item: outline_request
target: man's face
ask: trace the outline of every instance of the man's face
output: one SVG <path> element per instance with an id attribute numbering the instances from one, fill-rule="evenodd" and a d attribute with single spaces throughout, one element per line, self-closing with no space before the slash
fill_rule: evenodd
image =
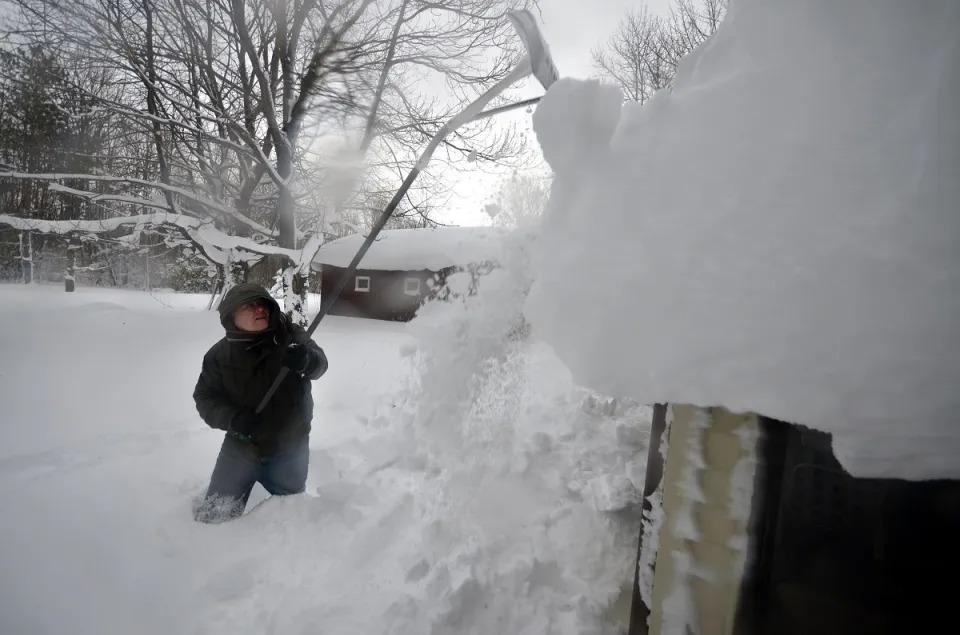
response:
<path id="1" fill-rule="evenodd" d="M 233 319 L 236 326 L 240 331 L 255 332 L 265 331 L 269 325 L 269 309 L 265 300 L 253 300 L 238 307 L 233 314 Z"/>

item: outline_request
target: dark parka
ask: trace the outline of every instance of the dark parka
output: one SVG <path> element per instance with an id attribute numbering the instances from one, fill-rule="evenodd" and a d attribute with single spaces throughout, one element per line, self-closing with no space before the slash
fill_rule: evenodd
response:
<path id="1" fill-rule="evenodd" d="M 278 304 L 263 287 L 253 284 L 241 284 L 231 289 L 222 300 L 219 311 L 226 336 L 213 345 L 204 356 L 201 371 L 193 396 L 200 416 L 212 428 L 229 431 L 235 416 L 243 410 L 254 411 L 281 370 L 283 356 L 290 344 L 305 345 L 312 354 L 306 373 L 289 372 L 260 416 L 261 425 L 253 439 L 261 455 L 275 454 L 291 447 L 308 435 L 311 428 L 313 405 L 310 380 L 319 378 L 327 369 L 327 360 L 321 348 L 309 338 L 303 328 L 291 322 L 281 311 Z M 233 321 L 233 311 L 245 303 L 258 299 L 264 300 L 270 308 L 270 326 L 266 331 L 253 333 L 238 330 Z"/>

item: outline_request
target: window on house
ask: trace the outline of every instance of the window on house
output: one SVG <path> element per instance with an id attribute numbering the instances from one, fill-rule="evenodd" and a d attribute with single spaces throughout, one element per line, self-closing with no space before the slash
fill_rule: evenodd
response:
<path id="1" fill-rule="evenodd" d="M 355 276 L 355 285 L 354 290 L 358 292 L 370 292 L 370 276 Z"/>
<path id="2" fill-rule="evenodd" d="M 421 292 L 421 281 L 419 278 L 409 277 L 404 279 L 404 295 L 419 296 Z"/>

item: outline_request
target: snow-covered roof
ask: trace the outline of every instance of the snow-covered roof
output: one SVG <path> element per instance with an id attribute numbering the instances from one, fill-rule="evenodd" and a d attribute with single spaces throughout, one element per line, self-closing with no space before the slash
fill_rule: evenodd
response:
<path id="1" fill-rule="evenodd" d="M 535 281 L 526 310 L 536 332 L 548 339 L 580 383 L 612 395 L 630 395 L 650 403 L 663 401 L 725 406 L 809 425 L 832 433 L 837 457 L 853 475 L 922 478 L 960 478 L 960 123 L 960 2 L 931 0 L 919 7 L 898 0 L 794 1 L 736 0 L 716 35 L 682 63 L 671 92 L 662 91 L 645 105 L 623 104 L 618 90 L 595 82 L 562 80 L 552 87 L 534 114 L 534 127 L 557 184 L 547 208 L 535 258 Z"/>
<path id="2" fill-rule="evenodd" d="M 400 271 L 428 270 L 436 271 L 449 267 L 498 260 L 502 253 L 505 230 L 491 227 L 438 227 L 434 228 L 382 230 L 359 264 L 360 269 Z M 320 248 L 313 262 L 342 267 L 348 266 L 366 239 L 366 235 L 355 234 L 326 243 Z"/>

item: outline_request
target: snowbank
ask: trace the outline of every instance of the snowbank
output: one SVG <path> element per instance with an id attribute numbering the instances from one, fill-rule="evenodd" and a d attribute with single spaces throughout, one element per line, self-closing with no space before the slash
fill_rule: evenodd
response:
<path id="1" fill-rule="evenodd" d="M 682 65 L 672 94 L 660 93 L 645 106 L 621 105 L 618 91 L 592 82 L 564 80 L 555 84 L 537 109 L 533 122 L 545 155 L 556 175 L 536 258 L 537 278 L 527 306 L 527 317 L 573 371 L 576 382 L 608 394 L 633 396 L 643 400 L 717 404 L 811 425 L 832 433 L 838 458 L 855 475 L 915 478 L 960 477 L 960 125 L 960 4 L 950 0 L 909 3 L 898 0 L 734 0 L 722 29 Z"/>
<path id="2" fill-rule="evenodd" d="M 649 433 L 649 409 L 630 402 L 615 403 L 575 386 L 567 369 L 544 343 L 522 339 L 522 299 L 528 289 L 527 238 L 517 235 L 505 241 L 501 267 L 483 278 L 476 295 L 426 304 L 409 326 L 418 343 L 407 351 L 411 368 L 409 388 L 397 392 L 396 401 L 370 421 L 376 432 L 363 454 L 385 456 L 391 470 L 417 477 L 411 495 L 422 530 L 412 540 L 417 558 L 410 558 L 405 597 L 391 609 L 391 622 L 397 633 L 559 633 L 594 634 L 622 632 L 625 625 L 614 617 L 612 606 L 623 591 L 630 589 L 639 517 L 635 514 L 643 485 L 645 440 Z"/>
<path id="3" fill-rule="evenodd" d="M 411 324 L 328 316 L 313 335 L 331 358 L 331 370 L 313 386 L 315 410 L 307 494 L 268 500 L 257 485 L 248 513 L 234 522 L 210 526 L 192 521 L 192 503 L 204 492 L 222 436 L 199 421 L 191 396 L 203 352 L 224 333 L 215 312 L 203 311 L 207 297 L 84 288 L 68 294 L 55 285 L 0 285 L 0 348 L 7 363 L 0 370 L 0 396 L 7 425 L 0 426 L 0 519 L 0 633 L 275 634 L 328 632 L 332 633 L 439 634 L 539 633 L 610 635 L 623 632 L 623 619 L 611 607 L 632 582 L 638 520 L 631 512 L 642 484 L 650 410 L 638 404 L 601 398 L 572 384 L 569 372 L 546 344 L 518 338 L 517 321 L 527 282 L 518 249 L 501 269 L 483 278 L 478 295 L 429 304 Z"/>

